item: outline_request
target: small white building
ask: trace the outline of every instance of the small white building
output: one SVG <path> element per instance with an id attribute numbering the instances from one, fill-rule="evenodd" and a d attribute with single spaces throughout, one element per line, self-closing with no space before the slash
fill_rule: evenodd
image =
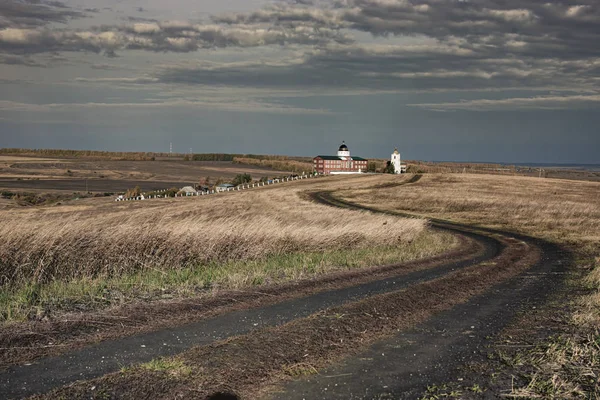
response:
<path id="1" fill-rule="evenodd" d="M 191 194 L 195 194 L 197 193 L 196 189 L 191 186 L 184 186 L 179 192 L 179 194 L 184 194 L 188 195 Z"/>
<path id="2" fill-rule="evenodd" d="M 224 183 L 216 186 L 215 189 L 218 192 L 223 192 L 234 189 L 236 187 L 233 185 L 228 183 Z"/>
<path id="3" fill-rule="evenodd" d="M 395 149 L 391 156 L 391 162 L 394 167 L 395 174 L 399 174 L 406 173 L 407 167 L 406 165 L 401 163 L 401 156 L 396 147 Z"/>

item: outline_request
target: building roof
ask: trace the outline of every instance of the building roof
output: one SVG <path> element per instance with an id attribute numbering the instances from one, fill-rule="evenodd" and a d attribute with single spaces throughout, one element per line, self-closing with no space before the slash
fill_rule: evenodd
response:
<path id="1" fill-rule="evenodd" d="M 336 156 L 329 156 L 323 155 L 319 155 L 314 158 L 321 158 L 325 160 L 340 160 L 340 157 Z"/>
<path id="2" fill-rule="evenodd" d="M 180 191 L 180 192 L 191 193 L 195 193 L 196 191 L 193 187 L 189 186 L 184 186 Z"/>
<path id="3" fill-rule="evenodd" d="M 318 155 L 314 158 L 320 158 L 324 160 L 341 160 L 341 157 L 337 156 Z M 353 156 L 350 157 L 350 158 L 355 161 L 368 161 L 368 160 L 361 157 Z"/>
<path id="4" fill-rule="evenodd" d="M 345 142 L 342 142 L 342 145 L 339 147 L 339 151 L 349 151 L 347 146 L 346 146 Z"/>
<path id="5" fill-rule="evenodd" d="M 225 183 L 217 185 L 217 187 L 235 187 L 235 185 L 227 183 Z"/>

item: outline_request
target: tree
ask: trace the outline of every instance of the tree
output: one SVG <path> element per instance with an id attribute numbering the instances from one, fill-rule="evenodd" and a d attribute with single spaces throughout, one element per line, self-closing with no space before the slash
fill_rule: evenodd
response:
<path id="1" fill-rule="evenodd" d="M 248 183 L 252 181 L 252 176 L 246 173 L 244 174 L 239 174 L 232 180 L 232 184 L 236 186 L 239 185 L 246 183 Z"/>
<path id="2" fill-rule="evenodd" d="M 199 184 L 201 186 L 210 186 L 211 184 L 211 180 L 210 176 L 206 176 L 204 179 L 200 179 Z"/>
<path id="3" fill-rule="evenodd" d="M 136 187 L 132 189 L 128 189 L 125 195 L 126 198 L 132 198 L 139 197 L 141 193 L 141 190 L 139 186 L 136 186 Z"/>
<path id="4" fill-rule="evenodd" d="M 384 171 L 384 173 L 394 174 L 396 173 L 394 164 L 390 161 L 387 161 L 386 167 Z"/>
<path id="5" fill-rule="evenodd" d="M 376 163 L 374 162 L 369 161 L 367 165 L 367 172 L 376 172 Z"/>

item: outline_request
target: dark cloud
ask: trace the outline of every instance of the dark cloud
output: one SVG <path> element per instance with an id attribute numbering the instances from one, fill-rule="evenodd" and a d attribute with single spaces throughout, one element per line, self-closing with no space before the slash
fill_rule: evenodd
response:
<path id="1" fill-rule="evenodd" d="M 277 63 L 259 62 L 219 64 L 205 64 L 166 68 L 156 75 L 160 82 L 190 85 L 217 85 L 297 90 L 301 89 L 338 91 L 363 89 L 380 91 L 393 90 L 416 91 L 457 90 L 502 90 L 513 88 L 537 90 L 541 88 L 564 90 L 594 90 L 600 68 L 600 60 L 595 62 L 562 60 L 549 58 L 522 60 L 510 56 L 502 57 L 491 52 L 479 52 L 446 43 L 431 40 L 420 45 L 336 45 L 308 53 L 305 57 Z"/>
<path id="2" fill-rule="evenodd" d="M 498 73 L 498 67 L 480 64 L 477 55 L 453 53 L 451 48 L 446 49 L 426 46 L 416 48 L 379 46 L 340 46 L 311 54 L 302 59 L 277 64 L 261 63 L 238 63 L 217 65 L 213 64 L 165 69 L 158 74 L 160 81 L 167 83 L 232 85 L 246 87 L 264 87 L 286 89 L 300 88 L 323 89 L 367 89 L 386 90 L 483 87 L 523 84 L 523 79 L 506 68 L 503 73 Z M 460 72 L 455 71 L 460 67 Z"/>
<path id="3" fill-rule="evenodd" d="M 85 14 L 72 9 L 63 3 L 59 1 L 25 0 L 2 0 L 0 3 L 0 29 L 8 27 L 19 28 L 30 28 L 43 26 L 52 22 L 64 23 L 73 18 L 80 18 L 85 16 Z"/>
<path id="4" fill-rule="evenodd" d="M 584 55 L 600 55 L 600 51 L 595 44 L 600 40 L 600 4 L 594 0 L 580 0 L 576 1 L 564 0 L 545 2 L 533 0 L 438 1 L 434 0 L 412 1 L 350 0 L 338 0 L 336 4 L 341 12 L 340 18 L 352 28 L 383 36 L 390 35 L 424 35 L 442 40 L 458 37 L 466 41 L 465 45 L 474 48 L 484 46 L 496 46 L 498 52 L 542 54 L 568 58 Z M 559 51 L 563 54 L 551 54 Z"/>
<path id="5" fill-rule="evenodd" d="M 341 14 L 337 10 L 326 8 L 307 6 L 305 5 L 312 5 L 312 2 L 297 4 L 290 4 L 286 3 L 273 5 L 260 10 L 245 14 L 241 13 L 235 14 L 231 13 L 212 17 L 213 22 L 232 25 L 247 24 L 270 24 L 276 26 L 299 27 L 297 26 L 326 27 L 330 29 L 339 29 L 347 25 L 340 18 Z"/>
<path id="6" fill-rule="evenodd" d="M 49 66 L 45 63 L 40 62 L 29 57 L 25 57 L 13 55 L 0 55 L 0 64 L 13 65 L 19 65 L 31 67 L 37 67 L 44 68 Z"/>
<path id="7" fill-rule="evenodd" d="M 335 0 L 328 2 L 316 0 L 287 0 L 253 12 L 213 16 L 211 23 L 198 24 L 187 21 L 159 21 L 130 16 L 128 24 L 99 26 L 83 31 L 36 28 L 11 28 L 0 30 L 0 51 L 15 55 L 70 51 L 88 51 L 114 57 L 121 51 L 184 52 L 231 47 L 246 48 L 265 46 L 292 46 L 303 49 L 305 56 L 292 62 L 207 65 L 161 70 L 157 76 L 158 81 L 168 82 L 290 88 L 307 87 L 397 89 L 497 89 L 505 87 L 565 87 L 597 89 L 600 67 L 600 6 L 596 0 L 542 2 L 538 0 L 481 0 L 477 1 L 405 0 Z M 412 46 L 382 46 L 386 41 L 381 37 L 414 37 Z M 355 43 L 351 32 L 369 32 L 376 37 L 373 45 Z M 17 3 L 23 6 L 40 6 L 32 0 Z M 45 2 L 43 8 L 60 9 Z"/>
<path id="8" fill-rule="evenodd" d="M 132 22 L 147 22 L 158 23 L 159 21 L 160 20 L 149 18 L 140 17 L 132 16 L 128 16 L 127 19 L 127 21 Z"/>
<path id="9" fill-rule="evenodd" d="M 93 64 L 89 66 L 91 67 L 90 68 L 98 70 L 125 70 L 129 69 L 129 68 L 121 66 L 109 64 Z"/>

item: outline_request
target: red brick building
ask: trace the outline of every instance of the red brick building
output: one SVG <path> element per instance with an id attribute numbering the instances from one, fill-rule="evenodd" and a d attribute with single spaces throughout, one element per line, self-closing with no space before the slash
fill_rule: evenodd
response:
<path id="1" fill-rule="evenodd" d="M 313 160 L 313 166 L 315 171 L 321 174 L 353 174 L 366 172 L 368 160 L 360 157 L 351 156 L 348 148 L 344 142 L 343 142 L 338 151 L 336 156 L 326 156 L 322 155 L 316 156 Z"/>

